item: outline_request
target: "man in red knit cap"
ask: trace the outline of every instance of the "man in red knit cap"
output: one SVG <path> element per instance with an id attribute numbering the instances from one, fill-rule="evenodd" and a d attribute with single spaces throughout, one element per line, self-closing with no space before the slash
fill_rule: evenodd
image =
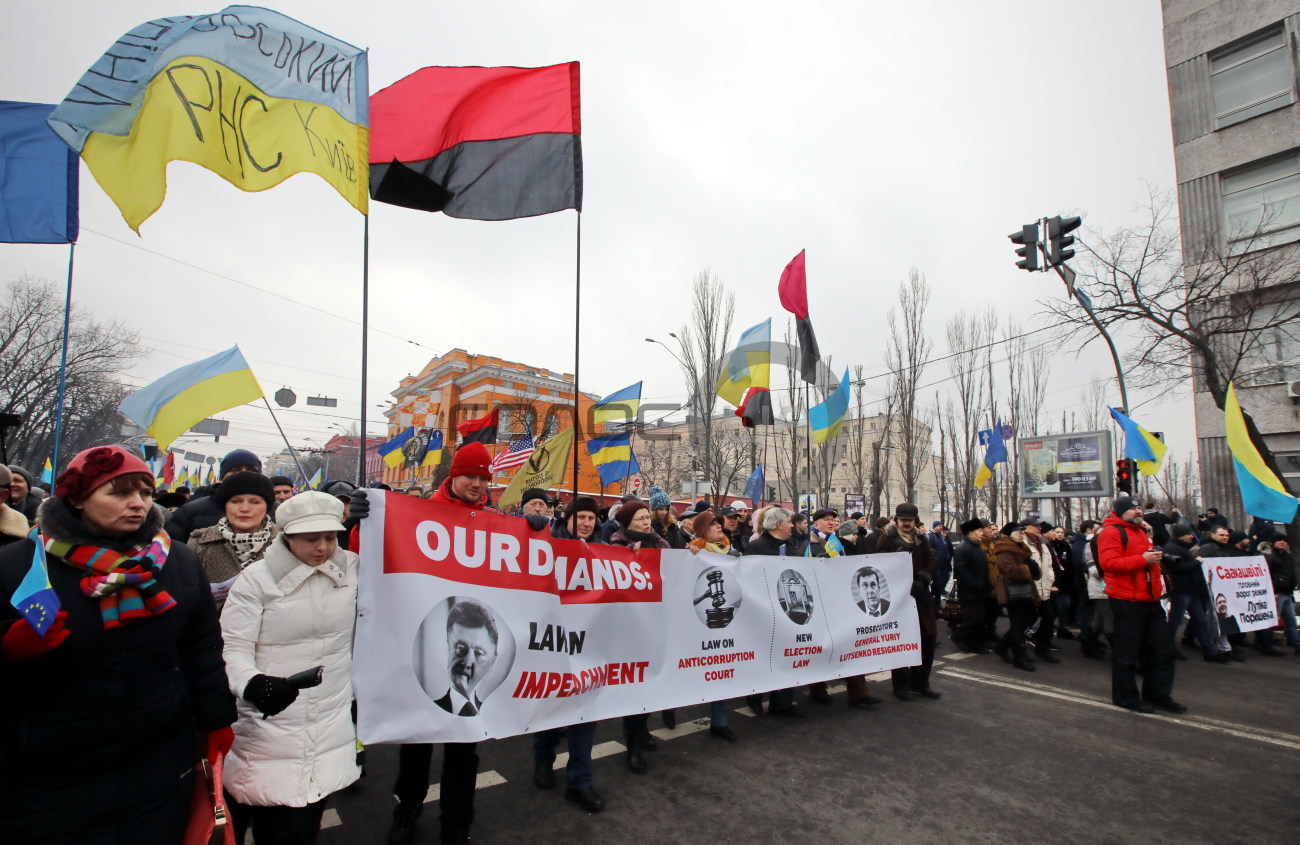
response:
<path id="1" fill-rule="evenodd" d="M 440 843 L 468 842 L 473 817 L 473 803 L 479 759 L 476 753 L 476 743 L 446 743 L 440 779 Z M 433 746 L 429 744 L 403 744 L 399 752 L 399 771 L 394 790 L 399 802 L 395 810 L 388 842 L 399 845 L 413 841 L 415 823 L 421 814 L 428 790 Z M 488 508 L 488 488 L 491 478 L 489 453 L 483 444 L 474 442 L 460 446 L 455 453 L 448 477 L 429 498 L 433 501 L 473 511 Z"/>

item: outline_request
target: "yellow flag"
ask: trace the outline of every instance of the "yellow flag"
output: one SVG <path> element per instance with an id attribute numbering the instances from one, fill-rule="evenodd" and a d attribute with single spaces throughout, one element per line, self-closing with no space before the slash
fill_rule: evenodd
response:
<path id="1" fill-rule="evenodd" d="M 557 486 L 569 468 L 569 459 L 574 437 L 573 427 L 558 433 L 536 448 L 526 464 L 521 466 L 498 500 L 498 508 L 519 502 L 524 491 L 530 488 L 549 489 Z"/>
<path id="2" fill-rule="evenodd" d="M 191 56 L 172 61 L 148 83 L 140 111 L 126 136 L 94 131 L 87 137 L 81 154 L 93 176 L 118 207 L 134 231 L 162 205 L 166 192 L 166 168 L 169 161 L 189 161 L 211 170 L 244 191 L 263 191 L 300 172 L 317 173 L 362 214 L 368 210 L 368 127 L 349 122 L 330 106 L 302 99 L 282 99 L 268 95 L 242 75 L 213 59 Z"/>

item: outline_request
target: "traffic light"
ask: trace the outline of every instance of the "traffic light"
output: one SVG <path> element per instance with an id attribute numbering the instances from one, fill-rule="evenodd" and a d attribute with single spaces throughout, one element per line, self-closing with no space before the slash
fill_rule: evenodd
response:
<path id="1" fill-rule="evenodd" d="M 1015 252 L 1022 259 L 1016 262 L 1017 267 L 1024 270 L 1035 271 L 1039 269 L 1038 256 L 1038 242 L 1039 228 L 1038 223 L 1023 225 L 1021 231 L 1008 236 L 1011 241 L 1020 246 Z"/>
<path id="2" fill-rule="evenodd" d="M 1048 220 L 1048 258 L 1050 263 L 1054 265 L 1060 264 L 1075 256 L 1075 252 L 1070 248 L 1074 243 L 1076 239 L 1068 234 L 1081 226 L 1081 218 L 1077 217 L 1064 218 L 1057 216 Z"/>
<path id="3" fill-rule="evenodd" d="M 1119 493 L 1132 494 L 1133 484 L 1133 460 L 1122 458 L 1116 461 L 1116 486 Z"/>

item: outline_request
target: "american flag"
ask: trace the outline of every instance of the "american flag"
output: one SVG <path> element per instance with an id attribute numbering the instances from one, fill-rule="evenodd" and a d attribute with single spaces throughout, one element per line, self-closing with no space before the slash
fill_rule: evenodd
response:
<path id="1" fill-rule="evenodd" d="M 520 466 L 526 463 L 536 449 L 536 444 L 531 434 L 525 434 L 512 441 L 507 449 L 495 457 L 489 465 L 489 470 L 494 473 L 503 470 Z"/>

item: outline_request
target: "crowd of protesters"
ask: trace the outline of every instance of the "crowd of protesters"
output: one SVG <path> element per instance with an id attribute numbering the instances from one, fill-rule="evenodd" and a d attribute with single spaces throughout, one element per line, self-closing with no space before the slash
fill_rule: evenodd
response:
<path id="1" fill-rule="evenodd" d="M 0 822 L 1 842 L 180 842 L 186 824 L 197 756 L 225 759 L 225 788 L 238 842 L 250 828 L 258 845 L 314 842 L 329 797 L 362 776 L 364 757 L 356 738 L 350 668 L 360 559 L 346 548 L 350 532 L 369 515 L 369 493 L 343 481 L 297 494 L 290 478 L 264 476 L 258 456 L 237 449 L 222 459 L 218 485 L 199 491 L 155 491 L 152 471 L 132 450 L 98 446 L 75 456 L 47 496 L 21 467 L 0 467 Z M 1207 558 L 1259 554 L 1268 562 L 1286 645 L 1300 655 L 1294 608 L 1295 568 L 1284 533 L 1263 522 L 1236 533 L 1213 508 L 1192 523 L 1121 495 L 1103 521 L 1085 520 L 1073 534 L 1033 516 L 1001 527 L 975 516 L 961 523 L 957 541 L 940 521 L 925 529 L 917 506 L 904 502 L 879 520 L 824 508 L 805 515 L 784 508 L 698 502 L 679 512 L 659 487 L 645 500 L 629 495 L 610 508 L 582 495 L 561 503 L 542 490 L 526 490 L 513 512 L 552 537 L 628 547 L 702 551 L 733 556 L 831 557 L 899 552 L 910 557 L 921 647 L 919 664 L 891 672 L 892 695 L 902 702 L 942 697 L 929 680 L 943 619 L 958 649 L 996 656 L 1023 671 L 1060 661 L 1061 643 L 1077 639 L 1083 657 L 1111 661 L 1113 704 L 1141 713 L 1186 711 L 1172 696 L 1175 661 L 1189 659 L 1175 644 L 1198 648 L 1206 662 L 1227 665 L 1245 660 L 1246 637 L 1212 604 L 1200 564 Z M 589 722 L 536 733 L 533 744 L 535 787 L 553 790 L 557 747 L 567 743 L 564 797 L 587 812 L 601 812 L 606 801 L 594 788 L 592 752 L 597 725 Z M 468 842 L 479 759 L 475 743 L 447 743 L 442 753 L 439 841 Z M 429 787 L 433 745 L 402 745 L 389 843 L 413 842 Z M 480 443 L 457 449 L 448 476 L 427 498 L 469 511 L 490 508 L 490 455 Z M 11 601 L 26 589 L 40 548 L 60 610 L 38 626 Z M 622 719 L 626 766 L 644 775 L 657 744 L 646 713 Z M 783 689 L 745 698 L 753 713 L 798 719 L 798 689 Z M 846 679 L 848 707 L 867 711 L 881 703 L 862 676 Z M 728 722 L 728 702 L 709 705 L 710 734 L 727 743 L 740 739 Z M 866 610 L 884 612 L 869 572 L 858 587 Z M 1252 638 L 1259 655 L 1282 656 L 1271 630 Z M 834 702 L 825 682 L 807 686 L 808 701 L 824 705 Z M 671 729 L 678 715 L 671 709 L 658 716 Z"/>

